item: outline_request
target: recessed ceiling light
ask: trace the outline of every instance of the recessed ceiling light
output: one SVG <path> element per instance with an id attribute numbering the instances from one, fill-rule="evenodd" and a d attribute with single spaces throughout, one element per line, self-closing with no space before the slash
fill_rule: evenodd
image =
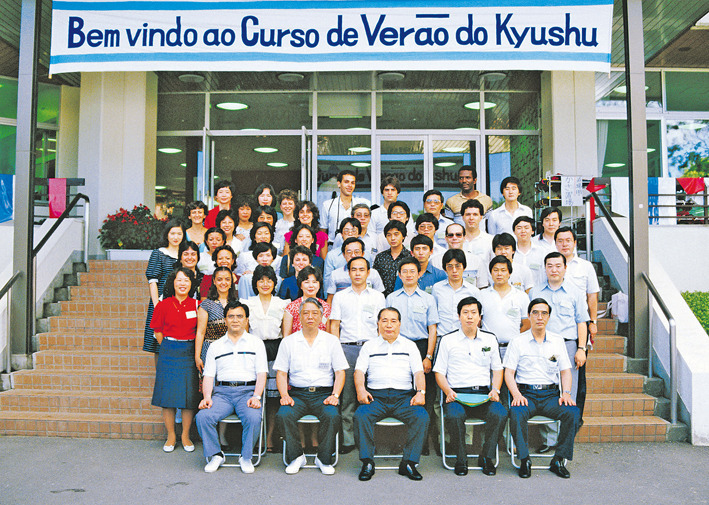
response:
<path id="1" fill-rule="evenodd" d="M 236 102 L 224 102 L 216 104 L 216 107 L 225 110 L 235 111 L 247 109 L 249 105 L 245 104 Z"/>
<path id="2" fill-rule="evenodd" d="M 403 80 L 406 76 L 406 74 L 402 72 L 389 71 L 387 72 L 380 72 L 377 77 L 383 81 L 390 81 L 394 82 Z"/>
<path id="3" fill-rule="evenodd" d="M 185 167 L 188 165 L 185 163 L 181 163 L 180 165 L 181 167 Z"/>
<path id="4" fill-rule="evenodd" d="M 288 163 L 280 162 L 270 162 L 266 164 L 271 167 L 280 168 L 288 166 Z"/>
<path id="5" fill-rule="evenodd" d="M 165 190 L 166 188 L 166 186 L 156 185 L 155 188 L 155 190 Z"/>
<path id="6" fill-rule="evenodd" d="M 436 165 L 434 166 L 443 167 L 449 167 L 457 165 L 457 163 L 451 162 L 439 162 L 434 164 Z"/>
<path id="7" fill-rule="evenodd" d="M 169 154 L 174 154 L 182 152 L 182 150 L 177 148 L 169 148 L 165 147 L 167 148 L 159 148 L 158 151 L 162 153 Z"/>
<path id="8" fill-rule="evenodd" d="M 469 109 L 476 110 L 480 110 L 480 102 L 471 102 L 466 104 L 465 103 L 464 107 Z M 489 102 L 485 101 L 484 104 L 484 109 L 488 109 L 496 107 L 497 104 L 493 102 Z"/>
<path id="9" fill-rule="evenodd" d="M 471 127 L 457 127 L 459 128 L 455 128 L 455 130 L 464 131 L 478 131 L 478 129 Z"/>
<path id="10" fill-rule="evenodd" d="M 647 151 L 649 153 L 655 152 L 657 150 L 654 148 L 648 148 Z"/>
<path id="11" fill-rule="evenodd" d="M 625 85 L 621 85 L 612 90 L 620 94 L 627 94 L 627 86 Z M 646 85 L 645 87 L 645 91 L 649 90 L 649 86 Z"/>
<path id="12" fill-rule="evenodd" d="M 221 178 L 217 175 L 216 175 L 212 178 L 217 179 Z"/>
<path id="13" fill-rule="evenodd" d="M 364 116 L 358 115 L 333 115 L 329 116 L 332 119 L 360 119 Z"/>
<path id="14" fill-rule="evenodd" d="M 185 73 L 187 74 L 182 74 L 178 76 L 178 78 L 181 82 L 188 83 L 200 83 L 204 81 L 204 76 L 197 74 Z"/>
<path id="15" fill-rule="evenodd" d="M 346 129 L 349 130 L 369 130 L 369 128 L 363 127 L 350 127 Z"/>
<path id="16" fill-rule="evenodd" d="M 480 73 L 480 76 L 490 82 L 496 82 L 502 80 L 507 77 L 507 73 L 502 71 L 484 71 Z"/>
<path id="17" fill-rule="evenodd" d="M 371 166 L 371 163 L 365 162 L 355 162 L 351 163 L 351 166 L 358 167 L 367 167 Z"/>
<path id="18" fill-rule="evenodd" d="M 455 153 L 466 152 L 468 148 L 466 147 L 446 147 L 442 149 L 444 152 Z"/>
<path id="19" fill-rule="evenodd" d="M 679 125 L 678 127 L 679 129 L 692 130 L 699 130 L 705 127 L 706 125 L 702 123 L 695 122 L 691 122 L 689 123 L 684 123 Z"/>
<path id="20" fill-rule="evenodd" d="M 256 128 L 242 128 L 241 131 L 260 131 L 260 129 Z"/>
<path id="21" fill-rule="evenodd" d="M 254 148 L 254 151 L 261 153 L 271 153 L 278 152 L 278 150 L 277 148 L 269 147 L 256 147 L 258 148 Z"/>
<path id="22" fill-rule="evenodd" d="M 278 74 L 277 78 L 283 82 L 298 82 L 304 80 L 304 75 L 300 73 L 289 72 Z"/>
<path id="23" fill-rule="evenodd" d="M 360 153 L 370 152 L 371 150 L 371 148 L 362 146 L 358 147 L 353 147 L 349 148 L 349 151 Z"/>
<path id="24" fill-rule="evenodd" d="M 608 163 L 604 166 L 611 168 L 618 168 L 623 167 L 627 164 L 623 163 Z"/>

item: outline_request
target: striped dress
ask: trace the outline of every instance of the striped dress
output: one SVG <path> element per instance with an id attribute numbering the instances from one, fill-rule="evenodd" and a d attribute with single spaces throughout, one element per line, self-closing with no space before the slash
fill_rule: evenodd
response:
<path id="1" fill-rule="evenodd" d="M 206 299 L 200 304 L 200 308 L 204 309 L 208 315 L 208 320 L 203 342 L 200 356 L 203 362 L 206 361 L 206 355 L 210 344 L 225 335 L 227 331 L 227 327 L 224 316 L 224 308 L 219 300 Z"/>
<path id="2" fill-rule="evenodd" d="M 172 271 L 176 262 L 176 258 L 169 256 L 165 248 L 161 248 L 152 251 L 146 271 L 146 277 L 148 281 L 155 280 L 157 281 L 159 296 L 162 296 L 164 286 L 168 276 Z M 151 298 L 148 308 L 144 333 L 144 338 L 143 351 L 155 353 L 159 353 L 159 345 L 153 335 L 153 330 L 150 326 L 154 308 L 153 303 Z"/>

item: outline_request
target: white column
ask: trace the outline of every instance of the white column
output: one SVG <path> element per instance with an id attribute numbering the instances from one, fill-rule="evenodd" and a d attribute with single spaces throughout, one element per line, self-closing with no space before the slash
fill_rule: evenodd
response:
<path id="1" fill-rule="evenodd" d="M 78 166 L 79 121 L 80 99 L 80 88 L 71 86 L 63 85 L 60 92 L 59 125 L 59 130 L 57 136 L 57 152 L 56 175 L 59 178 L 77 178 Z"/>
<path id="2" fill-rule="evenodd" d="M 541 74 L 542 120 L 542 156 L 543 172 L 561 173 L 565 175 L 579 175 L 591 177 L 598 175 L 595 106 L 595 76 L 593 72 L 549 71 Z"/>
<path id="3" fill-rule="evenodd" d="M 101 250 L 96 237 L 101 224 L 107 215 L 122 207 L 129 208 L 142 203 L 154 210 L 155 201 L 157 103 L 157 77 L 154 73 L 138 72 L 105 72 L 101 73 L 82 73 L 78 154 L 78 176 L 86 179 L 86 190 L 92 205 L 90 232 L 90 255 L 100 254 Z"/>

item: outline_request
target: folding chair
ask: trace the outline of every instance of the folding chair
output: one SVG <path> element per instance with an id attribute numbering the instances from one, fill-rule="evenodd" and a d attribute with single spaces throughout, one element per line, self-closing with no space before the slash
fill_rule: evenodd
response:
<path id="1" fill-rule="evenodd" d="M 266 427 L 265 406 L 266 402 L 262 400 L 261 413 L 261 423 L 259 431 L 258 445 L 258 449 L 256 452 L 256 461 L 253 462 L 254 466 L 258 466 L 260 464 L 262 456 L 266 453 L 266 449 L 264 441 L 266 437 Z M 242 454 L 239 452 L 224 452 L 225 460 L 222 466 L 225 467 L 240 467 L 240 463 L 227 463 L 229 457 L 235 457 L 239 458 Z M 226 424 L 241 424 L 241 421 L 236 414 L 231 414 L 219 422 Z"/>
<path id="2" fill-rule="evenodd" d="M 455 466 L 450 466 L 447 462 L 447 458 L 453 458 L 457 456 L 446 453 L 445 430 L 445 416 L 443 407 L 444 405 L 445 397 L 442 393 L 440 396 L 441 418 L 441 431 L 440 440 L 443 467 L 449 470 L 454 470 Z M 465 419 L 465 426 L 484 426 L 487 421 L 477 418 L 471 418 L 473 417 Z M 497 467 L 499 463 L 499 448 L 496 442 L 496 448 L 495 467 Z M 472 459 L 476 461 L 480 454 L 467 454 L 468 460 Z M 468 466 L 468 470 L 479 470 L 483 468 L 476 465 Z"/>
<path id="3" fill-rule="evenodd" d="M 298 423 L 303 425 L 318 424 L 320 423 L 319 419 L 313 415 L 305 415 L 298 420 Z M 336 466 L 339 458 L 339 436 L 336 436 L 335 439 L 334 461 L 332 464 L 333 467 Z M 286 441 L 284 438 L 283 443 L 283 462 L 287 467 L 288 463 L 286 460 Z M 317 453 L 303 453 L 306 457 L 306 462 L 308 457 L 316 458 Z M 306 464 L 301 468 L 317 468 L 314 462 L 311 464 Z"/>
<path id="4" fill-rule="evenodd" d="M 405 423 L 395 418 L 391 417 L 387 417 L 375 423 L 376 426 L 388 427 L 392 427 L 405 426 Z M 403 456 L 403 454 L 376 454 L 375 452 L 374 458 L 387 459 L 401 459 Z M 382 466 L 376 465 L 377 470 L 399 470 L 399 465 L 397 462 L 396 466 Z"/>
<path id="5" fill-rule="evenodd" d="M 528 425 L 547 425 L 556 424 L 558 429 L 560 429 L 560 421 L 547 417 L 539 415 L 529 418 Z M 513 438 L 511 432 L 513 430 L 509 430 L 508 439 L 508 452 L 510 455 L 512 464 L 515 468 L 519 468 L 520 464 L 516 460 L 517 456 Z M 548 453 L 530 453 L 530 458 L 549 458 L 549 462 L 546 466 L 542 465 L 532 465 L 531 469 L 547 469 L 554 455 L 553 450 Z"/>

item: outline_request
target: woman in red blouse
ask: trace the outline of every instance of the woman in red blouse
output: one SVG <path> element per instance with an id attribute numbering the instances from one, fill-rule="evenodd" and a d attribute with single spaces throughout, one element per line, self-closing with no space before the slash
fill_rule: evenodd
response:
<path id="1" fill-rule="evenodd" d="M 173 452 L 176 443 L 175 422 L 176 408 L 182 409 L 182 445 L 186 452 L 194 452 L 194 446 L 189 436 L 191 425 L 200 400 L 198 390 L 198 375 L 194 360 L 198 302 L 188 295 L 196 285 L 194 273 L 186 268 L 178 268 L 169 275 L 164 290 L 164 298 L 155 308 L 151 324 L 156 339 L 160 345 L 160 352 L 156 368 L 156 377 L 151 404 L 162 408 L 163 418 L 167 432 L 167 439 L 163 447 L 164 452 Z"/>
<path id="2" fill-rule="evenodd" d="M 304 299 L 311 297 L 316 298 L 319 291 L 323 283 L 322 275 L 319 269 L 311 266 L 306 266 L 298 273 L 297 280 L 301 296 L 292 302 L 287 306 L 284 314 L 283 327 L 283 333 L 284 337 L 296 332 L 302 329 L 302 324 L 300 318 L 300 307 Z M 323 319 L 319 326 L 320 330 L 327 331 L 330 314 L 331 310 L 331 306 L 325 301 L 318 299 L 323 304 Z"/>

